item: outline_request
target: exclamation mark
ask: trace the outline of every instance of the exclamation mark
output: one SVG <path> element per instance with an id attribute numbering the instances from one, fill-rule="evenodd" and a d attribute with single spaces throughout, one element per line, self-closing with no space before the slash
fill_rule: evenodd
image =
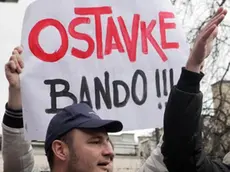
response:
<path id="1" fill-rule="evenodd" d="M 160 78 L 159 69 L 157 69 L 155 73 L 155 77 L 156 89 L 157 97 L 160 98 L 161 98 L 161 94 L 160 83 Z M 161 109 L 162 109 L 162 107 L 161 103 L 158 103 L 158 108 Z"/>
<path id="2" fill-rule="evenodd" d="M 170 75 L 170 91 L 173 87 L 174 85 L 174 74 L 173 69 L 170 69 L 169 73 Z"/>
<path id="3" fill-rule="evenodd" d="M 157 97 L 160 98 L 161 98 L 162 94 L 161 91 L 162 88 L 163 89 L 163 93 L 164 96 L 168 96 L 170 90 L 173 88 L 174 84 L 174 73 L 173 69 L 168 70 L 166 69 L 162 70 L 162 78 L 160 75 L 159 69 L 157 69 L 155 73 L 155 77 L 156 89 Z M 159 102 L 158 105 L 158 109 L 162 109 L 162 103 Z M 162 79 L 163 88 L 162 87 L 161 89 L 161 85 L 160 80 Z M 166 101 L 164 104 L 165 108 L 167 104 L 167 103 Z"/>
<path id="4" fill-rule="evenodd" d="M 166 74 L 167 70 L 165 68 L 162 72 L 163 78 L 163 83 L 164 95 L 167 96 L 168 95 L 167 86 L 167 72 Z"/>
<path id="5" fill-rule="evenodd" d="M 170 69 L 169 72 L 169 77 L 170 87 L 170 91 L 173 87 L 174 85 L 174 74 L 173 69 Z M 165 109 L 167 105 L 167 102 L 165 102 Z M 167 86 L 167 83 L 166 84 Z M 167 93 L 167 95 L 168 95 L 168 94 Z"/>
<path id="6" fill-rule="evenodd" d="M 162 71 L 163 81 L 164 95 L 164 96 L 168 96 L 167 82 L 167 70 L 165 69 Z M 168 102 L 165 102 L 165 108 L 167 103 Z"/>

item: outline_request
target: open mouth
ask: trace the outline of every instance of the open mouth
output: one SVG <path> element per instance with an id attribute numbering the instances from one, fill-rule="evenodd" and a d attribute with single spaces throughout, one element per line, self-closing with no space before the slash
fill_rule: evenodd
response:
<path id="1" fill-rule="evenodd" d="M 99 165 L 98 166 L 104 167 L 110 164 L 108 163 L 110 162 L 101 162 L 97 164 Z"/>
<path id="2" fill-rule="evenodd" d="M 104 171 L 108 172 L 110 168 L 109 166 L 110 162 L 108 161 L 103 161 L 105 162 L 100 162 L 98 163 L 98 167 L 102 169 Z"/>

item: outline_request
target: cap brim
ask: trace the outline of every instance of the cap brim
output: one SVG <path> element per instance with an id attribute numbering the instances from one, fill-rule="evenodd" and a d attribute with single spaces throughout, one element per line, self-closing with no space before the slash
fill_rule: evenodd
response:
<path id="1" fill-rule="evenodd" d="M 123 129 L 123 125 L 120 121 L 112 120 L 108 120 L 96 119 L 92 119 L 88 121 L 83 123 L 79 126 L 78 126 L 79 128 L 90 129 L 95 129 L 102 128 L 104 129 L 108 132 L 118 132 L 122 130 Z"/>

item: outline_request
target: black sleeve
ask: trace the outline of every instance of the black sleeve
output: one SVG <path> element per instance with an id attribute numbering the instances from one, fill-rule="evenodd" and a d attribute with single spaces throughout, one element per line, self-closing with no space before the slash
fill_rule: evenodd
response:
<path id="1" fill-rule="evenodd" d="M 227 166 L 219 162 L 214 162 L 209 160 L 205 154 L 202 147 L 201 134 L 201 122 L 202 98 L 203 96 L 199 89 L 199 84 L 204 74 L 193 73 L 183 68 L 180 78 L 177 85 L 172 89 L 169 98 L 165 111 L 164 118 L 164 133 L 162 149 L 162 153 L 164 157 L 164 162 L 167 167 L 169 172 L 226 172 L 230 172 Z"/>
<path id="2" fill-rule="evenodd" d="M 23 128 L 23 122 L 22 111 L 21 109 L 17 110 L 10 109 L 8 106 L 8 104 L 6 104 L 5 107 L 5 113 L 3 117 L 3 124 L 9 127 L 14 128 Z"/>

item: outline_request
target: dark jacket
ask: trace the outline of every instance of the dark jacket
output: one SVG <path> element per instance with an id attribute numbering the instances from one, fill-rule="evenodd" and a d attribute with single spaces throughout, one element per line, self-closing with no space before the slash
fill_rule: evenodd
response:
<path id="1" fill-rule="evenodd" d="M 223 163 L 222 162 L 212 161 L 206 156 L 202 146 L 201 127 L 201 122 L 202 99 L 203 95 L 200 91 L 199 85 L 202 78 L 203 74 L 194 73 L 186 70 L 183 67 L 182 72 L 178 83 L 171 91 L 165 112 L 164 117 L 164 135 L 162 148 L 162 153 L 164 156 L 164 162 L 170 172 L 230 172 L 230 167 Z"/>

